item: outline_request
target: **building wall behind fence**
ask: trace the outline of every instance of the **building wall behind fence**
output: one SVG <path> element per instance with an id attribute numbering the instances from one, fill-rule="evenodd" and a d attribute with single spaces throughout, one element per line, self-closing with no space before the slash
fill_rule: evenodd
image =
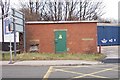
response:
<path id="1" fill-rule="evenodd" d="M 96 22 L 81 22 L 79 23 L 57 23 L 51 24 L 53 23 L 49 24 L 34 24 L 36 23 L 29 24 L 31 23 L 27 24 L 26 22 L 26 39 L 27 51 L 29 51 L 30 47 L 30 42 L 31 40 L 35 40 L 38 41 L 39 45 L 39 52 L 41 52 L 54 53 L 55 51 L 55 37 L 54 30 L 61 30 L 65 29 L 67 30 L 66 35 L 67 35 L 66 39 L 67 37 L 67 43 L 66 41 L 67 47 L 67 51 L 68 49 L 67 53 L 94 53 L 92 52 L 96 53 L 97 51 L 97 26 Z"/>

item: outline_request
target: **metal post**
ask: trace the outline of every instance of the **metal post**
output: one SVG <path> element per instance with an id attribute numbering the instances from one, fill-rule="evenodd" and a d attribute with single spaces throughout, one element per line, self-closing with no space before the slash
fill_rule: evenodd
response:
<path id="1" fill-rule="evenodd" d="M 10 49 L 10 60 L 9 64 L 12 64 L 12 50 L 11 39 L 11 31 L 10 33 L 10 47 L 9 45 Z"/>
<path id="2" fill-rule="evenodd" d="M 26 52 L 26 37 L 25 26 L 25 19 L 24 17 L 23 26 L 24 24 L 23 28 L 23 32 L 24 40 L 23 38 L 24 42 L 24 52 Z"/>
<path id="3" fill-rule="evenodd" d="M 4 42 L 4 9 L 2 7 L 2 42 Z"/>
<path id="4" fill-rule="evenodd" d="M 4 10 L 2 8 L 2 46 L 4 42 Z M 5 56 L 3 52 L 2 53 L 2 58 L 6 57 Z M 2 49 L 3 51 L 3 48 Z"/>
<path id="5" fill-rule="evenodd" d="M 15 20 L 13 17 L 13 24 L 14 32 L 14 61 L 16 61 L 16 29 L 15 24 Z M 14 17 L 15 12 L 14 9 L 11 10 L 13 10 L 13 16 Z"/>
<path id="6" fill-rule="evenodd" d="M 101 53 L 101 45 L 99 45 L 99 53 Z"/>

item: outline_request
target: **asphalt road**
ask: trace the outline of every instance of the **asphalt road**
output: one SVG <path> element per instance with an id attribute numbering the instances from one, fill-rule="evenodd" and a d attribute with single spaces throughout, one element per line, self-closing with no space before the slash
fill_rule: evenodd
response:
<path id="1" fill-rule="evenodd" d="M 50 66 L 2 66 L 2 77 L 5 78 L 42 78 L 45 74 L 47 71 L 49 67 Z"/>
<path id="2" fill-rule="evenodd" d="M 64 80 L 66 79 L 69 80 L 67 79 L 73 80 L 77 78 L 81 79 L 80 78 L 87 80 L 85 79 L 88 78 L 106 78 L 104 79 L 113 78 L 118 78 L 118 64 L 102 64 L 100 65 L 87 65 L 71 66 L 3 66 L 2 69 L 2 77 L 4 78 L 44 78 L 45 80 L 49 78 L 64 78 Z M 11 79 L 13 80 L 15 79 Z M 37 79 L 39 80 L 41 79 Z"/>

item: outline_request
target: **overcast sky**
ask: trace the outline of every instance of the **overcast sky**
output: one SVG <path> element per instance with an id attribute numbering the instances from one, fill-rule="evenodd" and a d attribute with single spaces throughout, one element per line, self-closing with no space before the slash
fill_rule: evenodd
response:
<path id="1" fill-rule="evenodd" d="M 120 0 L 103 0 L 105 7 L 106 5 L 105 9 L 103 9 L 105 13 L 106 11 L 106 13 L 103 17 L 102 15 L 103 18 L 114 19 L 118 19 L 118 3 Z M 12 7 L 16 7 L 16 6 L 19 2 L 19 0 L 10 0 L 11 2 Z M 25 0 L 23 1 L 28 1 L 26 0 Z M 35 1 L 36 0 L 34 0 L 34 1 Z"/>
<path id="2" fill-rule="evenodd" d="M 103 0 L 106 7 L 105 10 L 106 14 L 103 16 L 109 18 L 113 18 L 118 19 L 118 3 L 120 0 Z"/>

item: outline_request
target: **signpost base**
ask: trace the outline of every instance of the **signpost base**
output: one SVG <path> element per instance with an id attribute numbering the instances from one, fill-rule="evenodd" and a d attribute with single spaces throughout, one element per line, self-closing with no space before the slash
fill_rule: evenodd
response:
<path id="1" fill-rule="evenodd" d="M 15 63 L 11 61 L 7 64 L 12 64 Z"/>

